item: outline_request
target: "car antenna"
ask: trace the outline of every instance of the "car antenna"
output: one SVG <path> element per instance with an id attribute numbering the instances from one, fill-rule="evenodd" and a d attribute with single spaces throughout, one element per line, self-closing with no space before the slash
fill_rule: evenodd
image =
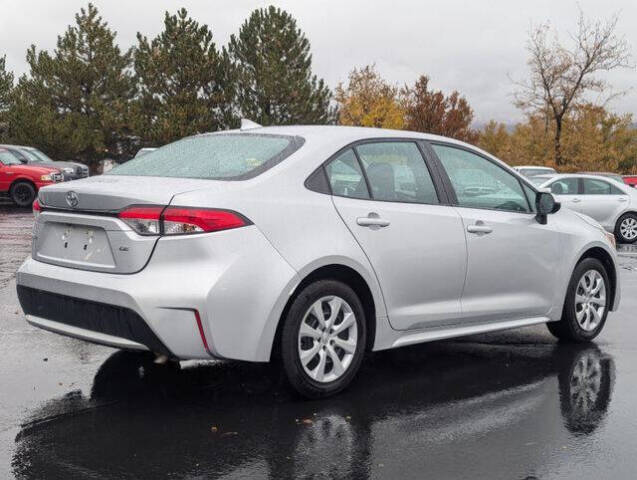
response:
<path id="1" fill-rule="evenodd" d="M 241 124 L 240 129 L 241 131 L 254 129 L 263 127 L 259 124 L 253 121 L 248 119 L 242 118 L 241 120 Z"/>

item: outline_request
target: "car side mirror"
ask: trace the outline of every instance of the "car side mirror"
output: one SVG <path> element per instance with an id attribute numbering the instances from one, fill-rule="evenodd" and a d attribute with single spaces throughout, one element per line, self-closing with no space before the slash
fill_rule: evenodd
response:
<path id="1" fill-rule="evenodd" d="M 543 225 L 547 224 L 547 215 L 555 213 L 560 210 L 561 204 L 555 201 L 555 199 L 551 193 L 541 191 L 537 193 L 536 200 L 536 219 L 539 223 Z"/>

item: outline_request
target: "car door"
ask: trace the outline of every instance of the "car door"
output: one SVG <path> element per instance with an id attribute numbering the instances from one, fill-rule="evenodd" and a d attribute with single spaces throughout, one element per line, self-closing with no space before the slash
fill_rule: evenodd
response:
<path id="1" fill-rule="evenodd" d="M 630 197 L 618 187 L 606 180 L 601 178 L 582 177 L 582 183 L 583 193 L 581 197 L 582 201 L 579 207 L 579 211 L 593 218 L 609 230 L 613 231 L 615 220 L 626 207 Z"/>
<path id="2" fill-rule="evenodd" d="M 14 158 L 10 152 L 3 148 L 0 148 L 0 192 L 7 192 L 14 178 L 14 174 L 12 170 L 11 165 L 16 162 Z"/>
<path id="3" fill-rule="evenodd" d="M 441 171 L 453 196 L 457 210 L 462 218 L 466 236 L 468 258 L 466 278 L 461 303 L 464 318 L 466 322 L 486 322 L 546 315 L 552 306 L 556 287 L 553 281 L 559 258 L 559 234 L 551 229 L 551 225 L 542 225 L 535 220 L 534 199 L 535 191 L 502 165 L 470 149 L 442 143 L 432 143 L 432 147 L 440 163 Z"/>
<path id="4" fill-rule="evenodd" d="M 466 246 L 461 218 L 454 208 L 444 204 L 444 199 L 434 185 L 434 181 L 417 142 L 408 140 L 382 141 L 362 142 L 336 156 L 325 166 L 336 209 L 368 257 L 380 284 L 392 328 L 401 330 L 416 329 L 457 322 L 461 318 L 460 301 L 466 268 Z"/>

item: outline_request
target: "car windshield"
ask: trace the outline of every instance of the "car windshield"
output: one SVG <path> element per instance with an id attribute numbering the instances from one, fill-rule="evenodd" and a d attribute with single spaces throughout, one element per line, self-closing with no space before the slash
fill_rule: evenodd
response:
<path id="1" fill-rule="evenodd" d="M 4 164 L 5 165 L 21 165 L 22 163 L 16 156 L 7 150 L 5 149 L 0 149 L 0 163 Z"/>
<path id="2" fill-rule="evenodd" d="M 28 148 L 30 149 L 25 149 L 27 152 L 31 154 L 42 162 L 48 162 L 46 163 L 54 162 L 54 160 L 49 157 L 43 152 L 35 148 Z"/>
<path id="3" fill-rule="evenodd" d="M 299 148 L 304 142 L 300 137 L 264 134 L 212 134 L 189 137 L 162 147 L 154 151 L 133 159 L 109 171 L 108 175 L 152 176 L 190 178 L 238 180 L 253 177 L 274 166 Z"/>
<path id="4" fill-rule="evenodd" d="M 29 149 L 23 148 L 19 150 L 23 155 L 27 157 L 30 163 L 44 163 L 44 160 L 38 156 L 35 152 Z"/>

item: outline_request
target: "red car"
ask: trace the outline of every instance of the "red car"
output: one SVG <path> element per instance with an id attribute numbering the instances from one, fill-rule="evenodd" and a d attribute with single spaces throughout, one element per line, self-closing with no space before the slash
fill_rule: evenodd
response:
<path id="1" fill-rule="evenodd" d="M 634 188 L 637 187 L 637 175 L 624 175 L 623 177 L 624 183 Z"/>
<path id="2" fill-rule="evenodd" d="M 0 195 L 8 195 L 15 204 L 22 207 L 30 206 L 36 197 L 38 191 L 41 187 L 64 180 L 63 176 L 58 169 L 48 167 L 44 167 L 24 165 L 10 152 L 4 148 L 0 148 Z"/>

